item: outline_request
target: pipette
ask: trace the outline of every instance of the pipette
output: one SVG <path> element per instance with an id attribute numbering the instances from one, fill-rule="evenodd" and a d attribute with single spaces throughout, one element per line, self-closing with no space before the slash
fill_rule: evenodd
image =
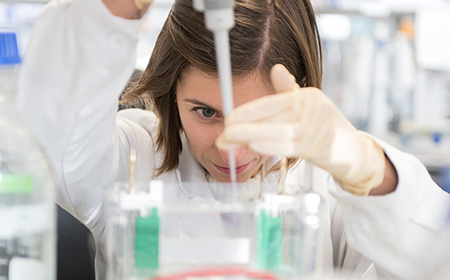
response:
<path id="1" fill-rule="evenodd" d="M 287 157 L 285 156 L 283 156 L 280 161 L 280 184 L 281 186 L 279 194 L 284 194 L 285 190 L 285 186 L 287 174 Z"/>
<path id="2" fill-rule="evenodd" d="M 313 164 L 310 160 L 306 160 L 305 165 L 305 181 L 306 191 L 309 192 L 313 191 L 313 187 L 314 181 L 313 179 L 314 175 Z"/>
<path id="3" fill-rule="evenodd" d="M 158 211 L 158 207 L 151 207 L 150 209 L 143 207 L 135 214 L 134 231 L 134 264 L 136 268 L 143 269 L 157 269 L 159 266 L 159 243 L 160 219 Z M 129 161 L 129 184 L 128 195 L 135 197 L 142 194 L 136 193 L 135 182 L 136 184 L 136 171 L 137 151 L 133 146 L 130 150 Z M 163 192 L 154 190 L 162 188 L 158 185 L 162 182 L 156 181 L 152 181 L 151 184 L 150 194 L 158 194 L 160 198 L 162 193 Z"/>
<path id="4" fill-rule="evenodd" d="M 134 188 L 136 173 L 136 163 L 137 153 L 135 148 L 131 148 L 130 150 L 129 163 L 129 193 L 134 193 L 135 191 L 135 186 Z"/>
<path id="5" fill-rule="evenodd" d="M 234 0 L 194 0 L 193 3 L 195 9 L 204 13 L 206 27 L 214 33 L 216 56 L 218 72 L 220 82 L 224 116 L 227 116 L 233 109 L 233 98 L 232 83 L 231 64 L 229 44 L 229 31 L 234 25 Z M 236 166 L 234 150 L 229 150 L 228 153 L 230 173 L 230 177 L 232 184 L 236 184 Z"/>

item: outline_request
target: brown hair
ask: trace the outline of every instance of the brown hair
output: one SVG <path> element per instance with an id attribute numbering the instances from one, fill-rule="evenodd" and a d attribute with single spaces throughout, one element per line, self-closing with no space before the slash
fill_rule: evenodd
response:
<path id="1" fill-rule="evenodd" d="M 295 76 L 296 80 L 304 86 L 320 87 L 322 78 L 321 47 L 313 8 L 309 0 L 236 0 L 235 15 L 235 26 L 230 32 L 230 46 L 233 77 L 242 77 L 256 71 L 258 71 L 268 83 L 271 66 L 281 62 Z M 182 147 L 180 135 L 182 127 L 175 99 L 177 82 L 182 78 L 183 71 L 192 66 L 210 75 L 217 75 L 213 34 L 204 27 L 203 14 L 194 10 L 192 0 L 176 0 L 157 40 L 148 65 L 141 79 L 134 89 L 126 93 L 121 103 L 132 105 L 144 102 L 147 108 L 154 110 L 160 121 L 156 143 L 158 150 L 164 150 L 164 161 L 157 171 L 157 175 L 177 168 Z M 298 159 L 288 159 L 289 167 L 293 166 Z"/>

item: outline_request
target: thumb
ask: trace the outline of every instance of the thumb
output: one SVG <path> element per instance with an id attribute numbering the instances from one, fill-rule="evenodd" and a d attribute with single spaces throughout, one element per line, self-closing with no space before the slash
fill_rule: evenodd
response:
<path id="1" fill-rule="evenodd" d="M 272 67 L 270 75 L 271 77 L 271 81 L 274 88 L 277 93 L 282 92 L 289 91 L 291 90 L 299 87 L 300 86 L 296 83 L 295 78 L 287 69 L 284 65 L 280 64 L 277 64 Z"/>

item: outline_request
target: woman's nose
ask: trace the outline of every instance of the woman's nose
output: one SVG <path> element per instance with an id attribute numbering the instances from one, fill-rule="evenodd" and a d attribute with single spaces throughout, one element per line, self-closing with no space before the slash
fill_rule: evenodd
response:
<path id="1" fill-rule="evenodd" d="M 241 147 L 233 150 L 234 152 L 235 161 L 238 162 L 244 157 L 248 149 L 247 147 Z M 219 148 L 219 153 L 224 161 L 228 163 L 229 161 L 229 155 L 228 150 L 220 150 Z"/>

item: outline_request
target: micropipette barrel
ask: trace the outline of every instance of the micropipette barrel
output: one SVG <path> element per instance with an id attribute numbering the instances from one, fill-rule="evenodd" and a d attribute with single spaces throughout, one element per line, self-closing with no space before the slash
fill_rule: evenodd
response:
<path id="1" fill-rule="evenodd" d="M 234 108 L 233 98 L 232 83 L 231 64 L 229 42 L 229 36 L 228 32 L 234 25 L 234 0 L 194 0 L 194 6 L 197 10 L 205 12 L 205 21 L 206 27 L 214 33 L 216 57 L 219 78 L 220 82 L 223 107 L 223 112 L 226 117 Z M 234 150 L 228 150 L 228 156 L 230 171 L 230 178 L 232 183 L 236 183 L 236 166 Z"/>
<path id="2" fill-rule="evenodd" d="M 220 82 L 222 96 L 223 110 L 224 115 L 227 116 L 233 109 L 233 104 L 232 77 L 231 72 L 230 53 L 229 46 L 228 31 L 227 30 L 215 32 L 214 31 L 216 52 L 218 71 Z M 236 168 L 235 155 L 234 150 L 228 150 L 228 156 L 230 172 L 230 178 L 232 183 L 236 183 Z"/>
<path id="3" fill-rule="evenodd" d="M 232 85 L 232 81 L 230 59 L 230 55 L 228 33 L 227 31 L 219 31 L 214 33 L 216 48 L 216 52 L 218 71 L 219 76 L 222 95 L 223 109 L 224 114 L 227 115 L 232 111 L 234 106 L 233 101 Z"/>

